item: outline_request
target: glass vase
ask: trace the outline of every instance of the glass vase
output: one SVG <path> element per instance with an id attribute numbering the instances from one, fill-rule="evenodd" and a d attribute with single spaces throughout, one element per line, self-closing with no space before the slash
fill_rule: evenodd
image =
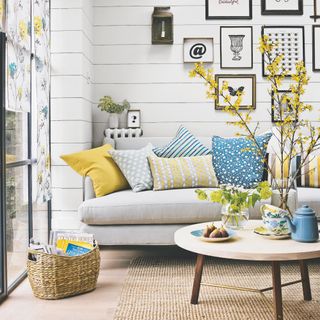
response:
<path id="1" fill-rule="evenodd" d="M 294 179 L 288 178 L 286 179 L 274 179 L 272 182 L 272 191 L 271 204 L 277 207 L 279 207 L 283 209 L 288 211 L 292 216 L 296 210 L 298 205 L 297 202 L 297 191 L 296 182 L 292 180 Z"/>
<path id="2" fill-rule="evenodd" d="M 247 223 L 249 219 L 249 212 L 248 208 L 243 208 L 239 211 L 235 211 L 231 208 L 230 204 L 227 204 L 222 206 L 221 211 L 222 219 L 221 217 L 222 223 L 222 224 L 225 228 L 234 229 L 240 229 L 244 228 Z"/>

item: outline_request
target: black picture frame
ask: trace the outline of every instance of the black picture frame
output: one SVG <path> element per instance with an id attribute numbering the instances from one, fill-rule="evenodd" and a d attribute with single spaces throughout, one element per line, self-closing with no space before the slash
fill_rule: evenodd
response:
<path id="1" fill-rule="evenodd" d="M 245 16 L 227 16 L 229 15 L 221 16 L 216 16 L 210 15 L 209 11 L 210 1 L 212 0 L 206 0 L 205 5 L 205 19 L 208 20 L 239 20 L 237 19 L 244 20 L 251 20 L 252 18 L 252 0 L 246 0 L 248 1 L 249 9 L 249 14 Z"/>
<path id="2" fill-rule="evenodd" d="M 275 111 L 273 107 L 272 107 L 274 104 L 274 92 L 272 89 L 271 96 L 271 119 L 272 123 L 279 123 L 284 121 L 282 119 L 282 121 L 278 119 L 276 119 Z M 291 90 L 278 90 L 278 93 L 288 94 L 292 94 Z M 288 105 L 288 108 L 290 108 L 290 105 Z M 295 119 L 296 122 L 299 119 Z"/>
<path id="3" fill-rule="evenodd" d="M 250 105 L 241 105 L 239 109 L 242 110 L 250 110 L 251 108 L 255 110 L 256 108 L 256 75 L 254 74 L 216 74 L 215 76 L 215 80 L 217 84 L 216 91 L 217 99 L 215 99 L 215 110 L 223 110 L 225 106 L 220 106 L 219 103 L 219 93 L 220 89 L 219 82 L 220 79 L 248 79 L 248 78 L 252 80 L 251 92 L 251 96 L 252 104 Z"/>
<path id="4" fill-rule="evenodd" d="M 298 9 L 296 10 L 270 10 L 266 9 L 266 7 L 267 1 L 271 1 L 272 0 L 261 0 L 261 14 L 264 15 L 303 15 L 303 0 L 298 0 Z"/>
<path id="5" fill-rule="evenodd" d="M 316 39 L 315 32 L 316 34 L 316 29 L 319 29 L 320 31 L 320 25 L 313 25 L 312 28 L 312 70 L 315 72 L 320 72 L 320 57 L 316 54 Z M 316 64 L 316 59 L 319 59 L 319 63 L 317 63 Z M 318 64 L 319 66 L 319 67 L 315 66 Z M 320 38 L 318 41 L 320 42 Z"/>
<path id="6" fill-rule="evenodd" d="M 320 18 L 320 12 L 318 12 L 320 4 L 319 0 L 314 0 L 313 2 L 314 14 L 309 17 L 315 20 L 313 21 L 316 22 L 318 18 L 319 20 Z M 318 5 L 319 3 L 319 7 Z"/>
<path id="7" fill-rule="evenodd" d="M 220 69 L 252 69 L 253 67 L 253 27 L 251 26 L 221 26 L 220 29 Z M 222 55 L 223 49 L 223 41 L 222 30 L 224 29 L 228 29 L 228 28 L 232 29 L 233 28 L 241 29 L 242 28 L 250 29 L 251 37 L 251 41 L 250 46 L 251 53 L 250 58 L 251 56 L 251 62 L 249 66 L 241 67 L 233 67 L 223 66 L 223 53 Z"/>
<path id="8" fill-rule="evenodd" d="M 265 29 L 301 29 L 302 31 L 302 59 L 305 63 L 305 30 L 304 26 L 299 26 L 289 25 L 291 26 L 286 25 L 280 26 L 282 25 L 277 25 L 267 26 L 265 25 L 261 27 L 261 36 L 263 37 L 265 33 Z M 263 77 L 267 77 L 268 76 L 265 72 L 265 63 L 264 54 L 262 54 L 262 73 Z M 287 74 L 286 77 L 289 78 L 293 75 L 290 73 L 291 74 Z"/>

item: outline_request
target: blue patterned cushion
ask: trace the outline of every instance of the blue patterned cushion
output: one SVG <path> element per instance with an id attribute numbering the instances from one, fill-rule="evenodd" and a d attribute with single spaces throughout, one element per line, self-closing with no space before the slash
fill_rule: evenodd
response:
<path id="1" fill-rule="evenodd" d="M 175 137 L 169 144 L 162 148 L 159 147 L 152 150 L 159 157 L 171 158 L 180 157 L 186 157 L 206 155 L 210 155 L 212 152 L 205 146 L 194 136 L 185 128 L 181 126 L 178 131 Z"/>
<path id="2" fill-rule="evenodd" d="M 244 187 L 245 188 L 250 188 L 255 186 L 258 182 L 262 181 L 264 169 L 264 164 L 260 155 L 255 151 L 256 147 L 253 142 L 243 137 L 239 138 L 224 138 L 215 136 L 212 138 L 213 160 L 213 164 L 219 184 L 230 184 Z M 268 143 L 273 133 L 267 133 L 256 137 L 256 139 L 265 156 Z M 244 151 L 245 148 L 250 148 L 250 151 Z"/>

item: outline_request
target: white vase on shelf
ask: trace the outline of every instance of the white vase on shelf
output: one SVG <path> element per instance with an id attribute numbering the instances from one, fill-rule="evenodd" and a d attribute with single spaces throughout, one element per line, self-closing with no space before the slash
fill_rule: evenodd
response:
<path id="1" fill-rule="evenodd" d="M 109 116 L 109 128 L 114 129 L 119 127 L 119 118 L 117 113 L 110 113 Z"/>

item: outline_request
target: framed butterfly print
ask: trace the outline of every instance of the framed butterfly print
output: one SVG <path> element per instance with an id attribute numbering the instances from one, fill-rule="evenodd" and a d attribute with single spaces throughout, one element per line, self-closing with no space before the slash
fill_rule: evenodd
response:
<path id="1" fill-rule="evenodd" d="M 223 92 L 227 95 L 230 95 L 231 99 L 230 101 L 231 103 L 235 102 L 240 92 L 243 94 L 242 99 L 242 103 L 239 108 L 243 110 L 250 109 L 256 109 L 256 76 L 248 74 L 237 75 L 229 74 L 217 74 L 215 78 L 217 85 L 217 91 L 218 99 L 215 100 L 215 110 L 222 110 L 229 105 L 222 96 L 218 94 L 226 81 L 228 84 L 228 89 Z"/>

